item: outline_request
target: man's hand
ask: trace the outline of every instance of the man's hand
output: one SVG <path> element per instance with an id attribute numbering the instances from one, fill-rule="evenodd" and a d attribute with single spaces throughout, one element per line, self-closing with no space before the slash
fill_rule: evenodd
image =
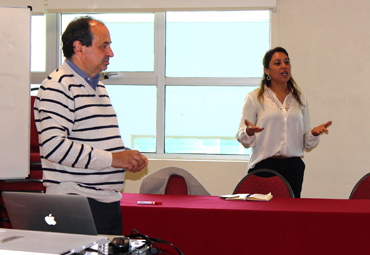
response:
<path id="1" fill-rule="evenodd" d="M 115 168 L 124 168 L 129 171 L 134 172 L 134 173 L 140 171 L 145 167 L 148 165 L 148 159 L 138 151 L 136 150 L 128 150 L 126 151 L 119 152 L 115 153 L 112 153 L 113 161 L 112 159 L 112 164 L 111 166 Z"/>

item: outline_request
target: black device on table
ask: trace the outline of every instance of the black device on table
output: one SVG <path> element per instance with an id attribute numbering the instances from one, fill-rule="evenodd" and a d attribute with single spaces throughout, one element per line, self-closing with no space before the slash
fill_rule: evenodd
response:
<path id="1" fill-rule="evenodd" d="M 129 236 L 116 237 L 110 242 L 109 249 L 109 254 L 116 255 L 127 255 L 131 254 L 136 255 L 146 255 L 159 254 L 163 254 L 160 249 L 158 243 L 163 243 L 171 246 L 177 250 L 178 254 L 183 255 L 183 254 L 177 247 L 170 243 L 161 239 L 151 238 L 145 235 L 140 233 L 136 230 L 132 230 Z"/>

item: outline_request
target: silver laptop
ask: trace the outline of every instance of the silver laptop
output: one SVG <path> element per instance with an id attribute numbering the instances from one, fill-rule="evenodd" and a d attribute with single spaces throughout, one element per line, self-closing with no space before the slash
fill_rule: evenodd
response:
<path id="1" fill-rule="evenodd" d="M 12 192 L 4 191 L 2 194 L 7 212 L 9 216 L 10 222 L 14 229 L 44 231 L 76 234 L 97 235 L 97 233 L 92 215 L 88 201 L 86 197 L 78 195 L 69 195 L 21 192 Z"/>
<path id="2" fill-rule="evenodd" d="M 55 233 L 39 231 L 33 231 L 13 229 L 0 229 L 0 254 L 13 255 L 27 254 L 30 255 L 58 255 L 65 254 L 63 255 L 82 254 L 102 254 L 107 255 L 109 252 L 109 241 L 105 238 L 100 236 L 82 235 L 62 233 Z M 91 252 L 86 251 L 86 248 L 90 248 L 97 251 L 95 252 L 91 251 Z"/>

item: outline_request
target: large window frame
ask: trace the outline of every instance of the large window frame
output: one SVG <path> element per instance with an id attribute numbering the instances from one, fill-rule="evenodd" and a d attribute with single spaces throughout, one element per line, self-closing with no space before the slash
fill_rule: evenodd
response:
<path id="1" fill-rule="evenodd" d="M 165 129 L 165 89 L 167 85 L 176 86 L 223 86 L 227 85 L 234 86 L 258 86 L 260 82 L 260 78 L 170 78 L 165 77 L 165 70 L 166 12 L 155 12 L 154 31 L 154 45 L 154 72 L 119 72 L 118 75 L 110 76 L 108 80 L 103 80 L 103 83 L 115 85 L 157 85 L 156 145 L 157 153 L 143 153 L 150 158 L 173 159 L 217 160 L 249 160 L 249 155 L 219 155 L 197 154 L 174 154 L 164 153 Z M 32 72 L 31 77 L 31 84 L 39 84 L 53 71 L 60 65 L 60 54 L 61 44 L 60 40 L 61 14 L 57 13 L 46 13 L 46 71 L 44 72 Z M 236 133 L 238 123 L 235 123 L 236 126 L 235 131 Z M 270 46 L 271 44 L 271 34 L 270 36 Z"/>

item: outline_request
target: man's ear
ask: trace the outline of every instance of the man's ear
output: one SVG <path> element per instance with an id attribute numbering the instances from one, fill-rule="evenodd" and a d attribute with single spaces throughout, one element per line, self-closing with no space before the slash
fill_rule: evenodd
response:
<path id="1" fill-rule="evenodd" d="M 74 49 L 74 53 L 79 56 L 81 56 L 82 53 L 83 55 L 83 49 L 84 47 L 80 41 L 75 41 L 73 44 Z"/>

